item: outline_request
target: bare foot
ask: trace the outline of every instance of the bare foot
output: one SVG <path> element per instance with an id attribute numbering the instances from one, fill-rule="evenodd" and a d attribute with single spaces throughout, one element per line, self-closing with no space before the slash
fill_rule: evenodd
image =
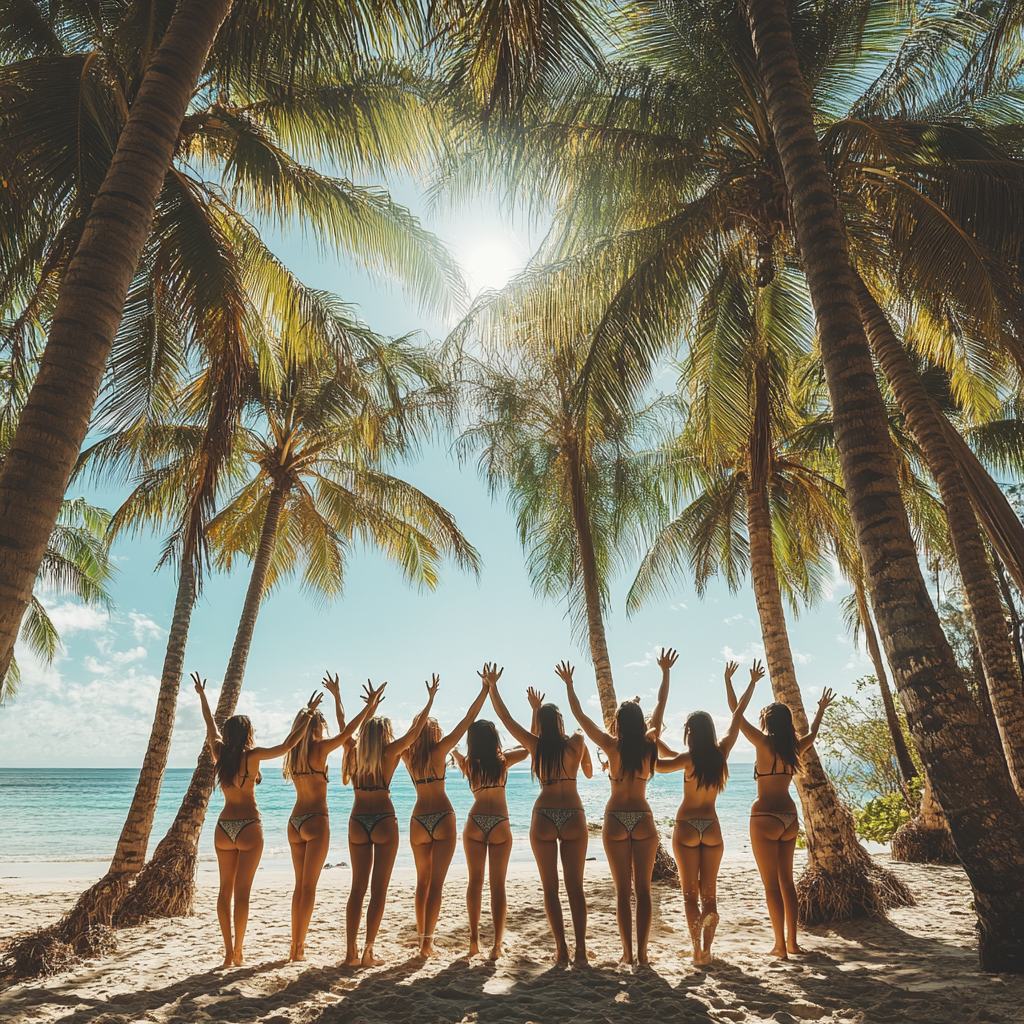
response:
<path id="1" fill-rule="evenodd" d="M 641 966 L 645 967 L 649 967 L 650 963 L 648 955 L 646 951 L 642 952 L 643 953 L 638 953 L 637 959 L 637 963 Z"/>
<path id="2" fill-rule="evenodd" d="M 231 953 L 226 954 L 223 962 L 220 966 L 220 969 L 225 969 L 233 966 L 232 957 Z"/>
<path id="3" fill-rule="evenodd" d="M 631 953 L 623 953 L 618 962 L 619 964 L 630 965 L 634 963 L 634 958 Z"/>
<path id="4" fill-rule="evenodd" d="M 595 954 L 589 951 L 585 948 L 581 949 L 577 947 L 573 960 L 574 964 L 579 967 L 589 967 L 589 960 L 594 958 Z"/>
<path id="5" fill-rule="evenodd" d="M 769 955 L 779 960 L 784 960 L 788 959 L 788 951 L 784 946 L 776 945 L 770 950 Z"/>
<path id="6" fill-rule="evenodd" d="M 363 967 L 371 967 L 383 965 L 385 961 L 374 956 L 372 946 L 367 946 L 364 951 L 359 964 Z"/>
<path id="7" fill-rule="evenodd" d="M 567 966 L 570 960 L 568 948 L 565 944 L 557 948 L 556 952 L 555 961 L 556 965 L 563 966 Z"/>
<path id="8" fill-rule="evenodd" d="M 348 953 L 344 962 L 346 966 L 361 966 L 361 960 L 357 951 Z"/>
<path id="9" fill-rule="evenodd" d="M 717 928 L 719 921 L 719 913 L 711 911 L 702 916 L 701 927 L 702 949 L 706 959 L 710 959 L 710 950 Z"/>
<path id="10" fill-rule="evenodd" d="M 787 944 L 787 951 L 789 954 L 800 955 L 806 955 L 807 951 L 795 943 Z"/>
<path id="11" fill-rule="evenodd" d="M 469 946 L 468 956 L 472 957 L 480 954 L 479 942 L 475 940 L 471 940 Z"/>
<path id="12" fill-rule="evenodd" d="M 501 944 L 495 944 L 488 953 L 487 959 L 493 961 L 499 959 L 505 955 L 503 947 Z"/>
<path id="13" fill-rule="evenodd" d="M 242 953 L 238 952 L 232 956 L 232 966 L 243 966 L 245 962 Z"/>

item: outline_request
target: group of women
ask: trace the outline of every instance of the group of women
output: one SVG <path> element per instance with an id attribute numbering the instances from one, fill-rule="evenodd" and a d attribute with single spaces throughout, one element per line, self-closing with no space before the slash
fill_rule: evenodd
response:
<path id="1" fill-rule="evenodd" d="M 296 802 L 287 827 L 296 880 L 292 903 L 291 960 L 302 961 L 319 878 L 330 843 L 327 755 L 343 746 L 342 781 L 355 791 L 348 832 L 352 877 L 346 915 L 348 965 L 377 965 L 374 950 L 400 837 L 389 784 L 403 760 L 417 789 L 409 833 L 417 871 L 415 913 L 420 956 L 432 956 L 444 882 L 457 844 L 457 822 L 446 789 L 446 766 L 453 760 L 475 795 L 462 835 L 468 870 L 469 955 L 479 954 L 483 883 L 489 873 L 493 940 L 488 957 L 501 957 L 506 913 L 505 878 L 513 841 L 504 789 L 510 768 L 529 757 L 539 789 L 529 833 L 542 884 L 544 906 L 554 940 L 556 963 L 568 964 L 570 955 L 560 897 L 559 861 L 570 910 L 576 964 L 587 963 L 587 909 L 583 884 L 589 829 L 577 786 L 577 774 L 594 775 L 584 734 L 566 734 L 560 709 L 531 687 L 527 692 L 533 714 L 529 729 L 512 718 L 497 688 L 503 671 L 488 662 L 479 673 L 482 688 L 462 720 L 446 736 L 430 714 L 440 681 L 436 674 L 427 685 L 427 702 L 404 734 L 395 738 L 390 720 L 377 714 L 387 684 L 364 686 L 362 711 L 346 724 L 337 677 L 325 676 L 323 686 L 334 698 L 339 734 L 329 738 L 317 693 L 299 713 L 286 740 L 275 747 L 256 747 L 249 718 L 234 715 L 218 730 L 206 700 L 204 681 L 194 674 L 225 805 L 214 832 L 220 875 L 218 917 L 225 944 L 224 967 L 241 964 L 251 887 L 264 842 L 255 797 L 262 762 L 284 755 L 284 776 L 295 784 Z M 670 750 L 661 737 L 675 650 L 665 650 L 658 659 L 662 679 L 654 712 L 647 719 L 636 701 L 623 702 L 605 728 L 586 715 L 574 689 L 573 668 L 564 661 L 554 670 L 565 685 L 570 710 L 588 738 L 605 754 L 611 790 L 603 824 L 603 841 L 614 884 L 623 963 L 647 963 L 652 914 L 651 879 L 660 836 L 645 791 L 655 772 L 683 771 L 683 799 L 676 817 L 673 837 L 695 965 L 709 962 L 718 918 L 716 884 L 724 846 L 715 803 L 728 778 L 728 758 L 740 731 L 754 745 L 757 797 L 751 809 L 751 845 L 764 885 L 778 959 L 798 952 L 796 895 L 792 871 L 799 821 L 790 786 L 834 696 L 826 689 L 808 734 L 797 737 L 790 708 L 777 702 L 765 708 L 756 727 L 744 715 L 764 668 L 755 660 L 746 690 L 737 698 L 732 683 L 736 662 L 725 667 L 726 692 L 733 714 L 728 731 L 719 742 L 711 715 L 697 710 L 686 718 L 683 753 Z M 477 718 L 488 697 L 498 718 L 519 745 L 504 749 L 495 723 Z M 365 903 L 366 917 L 362 950 L 358 941 Z M 465 736 L 466 754 L 456 748 Z"/>

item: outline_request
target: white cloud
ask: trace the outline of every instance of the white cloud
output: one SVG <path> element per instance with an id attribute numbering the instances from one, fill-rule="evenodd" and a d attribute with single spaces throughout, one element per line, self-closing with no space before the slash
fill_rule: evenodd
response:
<path id="1" fill-rule="evenodd" d="M 148 639 L 159 639 L 165 635 L 165 630 L 161 627 L 149 616 L 135 612 L 129 612 L 128 617 L 132 623 L 132 633 L 140 643 Z"/>
<path id="2" fill-rule="evenodd" d="M 110 657 L 115 664 L 126 664 L 145 659 L 148 653 L 145 647 L 139 646 L 128 651 L 120 652 L 111 652 Z"/>
<path id="3" fill-rule="evenodd" d="M 626 663 L 624 667 L 648 667 L 657 663 L 657 659 L 661 654 L 663 650 L 662 646 L 658 646 L 645 653 L 642 660 L 634 662 Z"/>
<path id="4" fill-rule="evenodd" d="M 814 660 L 814 656 L 800 651 L 795 648 L 792 648 L 791 652 L 794 662 L 798 664 L 807 664 L 813 660 Z"/>
<path id="5" fill-rule="evenodd" d="M 48 614 L 62 637 L 81 631 L 105 631 L 109 626 L 109 615 L 105 610 L 68 601 L 47 609 Z"/>
<path id="6" fill-rule="evenodd" d="M 670 610 L 675 611 L 687 610 L 688 606 L 682 602 L 676 604 L 670 605 Z"/>
<path id="7" fill-rule="evenodd" d="M 735 623 L 744 619 L 744 615 L 741 613 L 737 614 L 726 618 L 722 621 L 726 624 L 731 624 Z"/>

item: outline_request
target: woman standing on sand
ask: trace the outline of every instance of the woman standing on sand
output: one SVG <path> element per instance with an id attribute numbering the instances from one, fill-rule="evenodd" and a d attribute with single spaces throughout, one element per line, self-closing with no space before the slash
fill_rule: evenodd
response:
<path id="1" fill-rule="evenodd" d="M 463 841 L 468 870 L 467 905 L 470 928 L 470 957 L 480 954 L 479 935 L 484 877 L 489 866 L 491 912 L 494 929 L 494 942 L 487 959 L 496 960 L 503 955 L 502 941 L 506 917 L 506 874 L 512 848 L 512 839 L 505 790 L 509 768 L 525 759 L 528 752 L 521 746 L 502 752 L 498 731 L 492 722 L 478 719 L 469 727 L 467 735 L 467 753 L 464 757 L 457 749 L 453 752 L 461 771 L 468 781 L 475 798 L 464 828 Z M 500 676 L 501 670 L 488 663 L 480 674 L 486 691 Z"/>
<path id="2" fill-rule="evenodd" d="M 589 752 L 581 733 L 566 737 L 561 714 L 555 704 L 544 704 L 535 710 L 537 732 L 527 731 L 511 717 L 497 690 L 500 671 L 490 677 L 489 688 L 493 707 L 506 727 L 532 757 L 532 773 L 540 781 L 541 791 L 534 808 L 530 831 L 531 844 L 541 876 L 545 910 L 556 945 L 556 964 L 568 965 L 569 956 L 559 895 L 558 859 L 560 854 L 575 937 L 575 961 L 579 966 L 587 963 L 586 938 L 587 910 L 583 883 L 588 837 L 587 822 L 576 784 L 577 773 L 581 768 L 587 779 L 594 775 Z"/>
<path id="3" fill-rule="evenodd" d="M 721 829 L 716 810 L 716 801 L 728 778 L 727 760 L 738 736 L 741 717 L 751 699 L 756 683 L 763 675 L 763 670 L 755 663 L 749 685 L 737 705 L 728 731 L 719 744 L 711 715 L 702 711 L 691 712 L 685 723 L 684 738 L 689 750 L 678 755 L 659 740 L 660 757 L 655 767 L 657 772 L 684 770 L 682 803 L 676 815 L 673 839 L 673 850 L 679 871 L 685 910 L 693 948 L 693 963 L 698 966 L 711 961 L 710 951 L 719 918 L 717 910 L 717 878 L 724 850 Z"/>
<path id="4" fill-rule="evenodd" d="M 817 712 L 809 732 L 799 739 L 796 735 L 791 708 L 784 703 L 773 703 L 761 711 L 759 728 L 752 727 L 740 713 L 740 727 L 745 737 L 754 745 L 756 753 L 754 772 L 758 793 L 751 810 L 750 831 L 752 849 L 763 883 L 775 940 L 771 955 L 779 959 L 803 952 L 798 945 L 797 898 L 793 877 L 793 861 L 799 825 L 796 806 L 790 793 L 790 783 L 801 768 L 800 755 L 813 744 L 825 712 L 835 698 L 832 689 L 826 688 L 819 702 Z M 730 709 L 736 712 L 738 705 L 731 679 L 738 666 L 732 661 L 726 667 L 725 680 Z M 751 672 L 751 679 L 765 674 L 760 662 L 755 662 Z"/>
<path id="5" fill-rule="evenodd" d="M 252 724 L 247 716 L 236 715 L 226 720 L 222 731 L 218 729 L 210 710 L 205 692 L 206 680 L 192 673 L 195 690 L 199 694 L 210 748 L 214 758 L 218 781 L 225 798 L 225 804 L 214 831 L 214 843 L 217 856 L 220 882 L 217 904 L 218 918 L 225 945 L 224 967 L 243 965 L 243 943 L 247 925 L 251 887 L 263 851 L 263 833 L 253 788 L 263 780 L 259 771 L 260 762 L 282 756 L 297 743 L 307 728 L 308 721 L 315 715 L 322 696 L 314 693 L 296 721 L 296 725 L 283 743 L 269 748 L 255 747 Z M 232 937 L 232 899 L 234 932 Z"/>
<path id="6" fill-rule="evenodd" d="M 679 655 L 673 650 L 663 650 L 657 662 L 663 673 L 656 706 L 649 728 L 639 704 L 634 701 L 623 702 L 617 710 L 611 734 L 599 727 L 583 710 L 573 686 L 573 667 L 564 661 L 555 670 L 566 686 L 570 709 L 588 737 L 604 751 L 608 758 L 611 793 L 605 812 L 603 840 L 616 891 L 616 913 L 623 951 L 620 963 L 634 963 L 631 899 L 635 890 L 637 943 L 637 959 L 642 966 L 648 964 L 648 942 L 653 913 L 651 893 L 652 874 L 659 842 L 659 834 L 646 794 L 646 786 L 654 774 L 671 670 Z"/>
<path id="7" fill-rule="evenodd" d="M 410 825 L 410 841 L 414 856 L 417 878 L 414 905 L 419 944 L 419 955 L 424 958 L 436 955 L 433 945 L 433 936 L 440 912 L 444 882 L 457 844 L 457 826 L 453 808 L 445 789 L 446 764 L 449 755 L 462 738 L 478 714 L 487 696 L 486 683 L 464 717 L 449 735 L 443 735 L 436 718 L 428 717 L 415 742 L 405 751 L 403 758 L 417 792 Z"/>
<path id="8" fill-rule="evenodd" d="M 327 760 L 329 754 L 350 739 L 371 711 L 369 703 L 346 728 L 340 696 L 339 679 L 327 673 L 322 684 L 334 697 L 339 733 L 335 738 L 324 738 L 326 720 L 318 709 L 311 715 L 300 712 L 292 727 L 300 732 L 300 739 L 286 754 L 283 769 L 283 777 L 292 781 L 296 790 L 296 801 L 290 816 L 287 831 L 295 878 L 291 917 L 292 936 L 289 960 L 305 961 L 304 945 L 315 901 L 317 884 L 330 844 L 330 831 L 327 798 L 328 771 Z"/>
<path id="9" fill-rule="evenodd" d="M 435 674 L 427 685 L 428 701 L 405 734 L 395 740 L 390 719 L 371 717 L 360 727 L 357 739 L 346 741 L 343 768 L 343 782 L 353 782 L 354 798 L 349 824 L 349 845 L 352 868 L 351 890 L 346 909 L 347 950 L 345 963 L 349 965 L 373 966 L 381 962 L 373 956 L 373 946 L 383 915 L 388 887 L 399 844 L 399 832 L 393 804 L 390 798 L 390 783 L 402 753 L 415 741 L 425 724 L 439 685 L 439 679 Z M 358 952 L 358 934 L 367 886 L 371 888 L 366 923 L 366 939 L 362 957 Z M 373 714 L 381 700 L 385 683 L 376 691 L 369 685 L 363 698 Z"/>

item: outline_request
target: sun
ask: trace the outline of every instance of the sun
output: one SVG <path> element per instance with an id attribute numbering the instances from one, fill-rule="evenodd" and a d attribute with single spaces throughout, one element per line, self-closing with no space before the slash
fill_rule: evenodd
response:
<path id="1" fill-rule="evenodd" d="M 479 236 L 466 239 L 458 248 L 457 257 L 466 276 L 470 294 L 474 296 L 484 289 L 500 289 L 525 266 L 529 253 L 513 239 L 496 230 L 490 237 Z"/>

